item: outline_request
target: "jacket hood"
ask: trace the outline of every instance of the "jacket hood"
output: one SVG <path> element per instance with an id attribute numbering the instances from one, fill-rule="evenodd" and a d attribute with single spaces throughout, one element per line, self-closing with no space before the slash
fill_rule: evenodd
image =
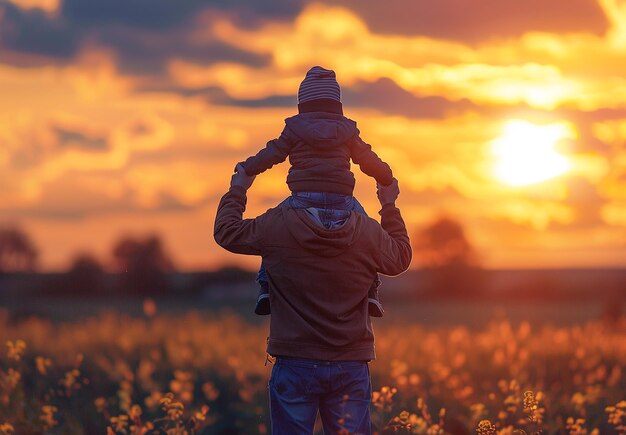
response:
<path id="1" fill-rule="evenodd" d="M 294 134 L 311 146 L 317 148 L 321 148 L 334 147 L 344 143 L 353 136 L 358 133 L 356 122 L 347 118 L 343 115 L 326 112 L 309 112 L 296 115 L 285 120 L 286 125 L 291 129 Z"/>
<path id="2" fill-rule="evenodd" d="M 355 243 L 358 238 L 360 230 L 357 222 L 359 218 L 357 213 L 352 212 L 350 217 L 342 227 L 332 230 L 328 230 L 320 226 L 311 219 L 305 210 L 301 209 L 295 209 L 281 208 L 287 230 L 296 240 L 301 247 L 308 251 L 324 257 L 333 257 L 341 254 L 353 244 Z"/>

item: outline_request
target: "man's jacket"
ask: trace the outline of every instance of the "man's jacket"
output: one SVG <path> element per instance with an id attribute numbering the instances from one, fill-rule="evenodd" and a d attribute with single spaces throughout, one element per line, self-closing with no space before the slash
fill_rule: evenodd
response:
<path id="1" fill-rule="evenodd" d="M 271 309 L 270 332 L 268 339 L 267 352 L 272 355 L 328 360 L 371 360 L 375 358 L 373 333 L 368 311 L 367 291 L 378 274 L 397 275 L 408 269 L 412 253 L 405 225 L 398 208 L 391 204 L 385 205 L 380 212 L 381 223 L 353 211 L 347 222 L 340 229 L 326 230 L 312 220 L 305 209 L 272 208 L 255 219 L 241 219 L 246 205 L 246 191 L 235 185 L 224 195 L 218 207 L 214 230 L 216 243 L 230 251 L 236 253 L 262 256 L 268 277 Z"/>
<path id="2" fill-rule="evenodd" d="M 384 162 L 372 151 L 371 146 L 361 139 L 355 122 L 340 114 L 325 112 L 307 112 L 285 119 L 285 126 L 279 138 L 269 141 L 264 149 L 241 163 L 248 175 L 257 175 L 277 164 L 283 162 L 288 156 L 291 165 L 287 178 L 287 184 L 292 192 L 325 192 L 352 195 L 355 183 L 354 175 L 350 170 L 350 160 L 359 165 L 364 173 L 374 178 L 382 185 L 389 185 L 393 180 L 392 172 L 388 164 Z"/>

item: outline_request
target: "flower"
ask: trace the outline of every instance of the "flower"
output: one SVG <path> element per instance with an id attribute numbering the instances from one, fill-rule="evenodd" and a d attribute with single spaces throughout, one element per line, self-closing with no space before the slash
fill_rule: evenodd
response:
<path id="1" fill-rule="evenodd" d="M 496 435 L 496 428 L 490 420 L 481 420 L 478 425 L 477 432 L 478 435 Z"/>
<path id="2" fill-rule="evenodd" d="M 23 355 L 26 348 L 26 344 L 23 340 L 17 339 L 19 340 L 12 341 L 8 340 L 6 343 L 7 351 L 7 357 L 11 360 L 15 361 L 19 361 Z"/>
<path id="3" fill-rule="evenodd" d="M 54 414 L 58 411 L 57 407 L 49 405 L 44 405 L 41 412 L 40 419 L 43 425 L 45 430 L 48 430 L 57 425 L 58 421 L 54 418 Z"/>
<path id="4" fill-rule="evenodd" d="M 39 356 L 38 355 L 35 359 L 37 371 L 42 375 L 46 375 L 47 374 L 47 370 L 51 365 L 52 363 L 50 359 Z"/>

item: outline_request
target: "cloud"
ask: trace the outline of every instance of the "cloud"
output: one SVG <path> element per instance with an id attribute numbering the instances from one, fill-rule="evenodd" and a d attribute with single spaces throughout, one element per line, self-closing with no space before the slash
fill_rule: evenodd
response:
<path id="1" fill-rule="evenodd" d="M 160 76 L 165 72 L 168 61 L 174 57 L 190 61 L 206 66 L 219 62 L 232 62 L 253 67 L 267 65 L 270 59 L 267 55 L 257 54 L 238 48 L 234 47 L 223 41 L 195 41 L 183 30 L 164 32 L 160 30 L 151 31 L 125 28 L 100 30 L 94 39 L 103 46 L 112 48 L 116 54 L 122 73 L 132 74 Z"/>
<path id="2" fill-rule="evenodd" d="M 392 0 L 385 2 L 364 2 L 357 0 L 343 0 L 331 3 L 345 6 L 356 12 L 367 24 L 372 31 L 377 33 L 414 36 L 418 35 L 441 39 L 447 39 L 475 43 L 479 43 L 487 40 L 513 38 L 531 31 L 538 31 L 556 33 L 566 33 L 581 32 L 602 35 L 607 29 L 607 18 L 595 0 L 553 0 L 548 2 L 540 0 L 529 0 L 521 2 L 514 0 L 501 0 L 497 1 L 477 0 L 470 4 L 463 0 Z"/>
<path id="3" fill-rule="evenodd" d="M 81 0 L 64 0 L 63 7 L 63 16 L 73 22 L 80 22 L 88 26 L 101 25 L 125 25 L 131 27 L 158 30 L 167 30 L 184 26 L 204 11 L 213 11 L 218 12 L 225 11 L 234 17 L 238 17 L 240 24 L 250 26 L 267 19 L 289 19 L 299 12 L 303 1 L 281 0 L 269 2 L 257 2 L 249 0 L 236 0 L 225 2 L 218 0 L 188 0 L 184 2 L 172 2 L 168 0 L 135 0 L 131 3 L 124 0 L 91 0 L 87 3 Z"/>
<path id="4" fill-rule="evenodd" d="M 505 219 L 517 224 L 528 226 L 535 230 L 546 230 L 552 223 L 559 223 L 565 225 L 571 224 L 574 220 L 575 210 L 569 205 L 553 201 L 539 201 L 535 200 L 518 198 L 519 199 L 504 199 L 486 215 L 495 218 Z"/>
<path id="5" fill-rule="evenodd" d="M 38 9 L 44 11 L 50 15 L 55 15 L 60 9 L 61 4 L 61 0 L 8 0 L 9 2 L 14 4 L 18 6 L 22 9 L 27 10 Z"/>
<path id="6" fill-rule="evenodd" d="M 88 5 L 82 1 L 66 0 L 55 14 L 47 13 L 50 7 L 46 4 L 30 4 L 35 0 L 21 0 L 6 5 L 0 19 L 0 36 L 3 41 L 1 53 L 16 64 L 37 65 L 56 63 L 69 63 L 83 49 L 87 50 L 95 44 L 102 48 L 112 50 L 118 59 L 120 70 L 128 74 L 160 75 L 169 57 L 176 56 L 206 65 L 221 61 L 230 61 L 253 66 L 263 65 L 268 62 L 267 56 L 254 54 L 242 49 L 232 47 L 226 42 L 208 39 L 196 40 L 190 32 L 194 27 L 206 23 L 198 22 L 198 16 L 228 15 L 220 12 L 219 2 L 209 5 L 201 1 L 188 1 L 178 4 L 163 0 L 126 2 L 114 0 L 91 0 Z M 254 2 L 247 6 L 242 2 L 242 10 L 272 12 L 272 9 L 254 7 Z M 249 21 L 256 15 L 249 13 Z M 26 55 L 41 56 L 33 58 Z"/>
<path id="7" fill-rule="evenodd" d="M 2 42 L 0 53 L 4 55 L 8 52 L 14 52 L 44 56 L 66 61 L 70 59 L 78 52 L 80 45 L 80 32 L 76 29 L 51 16 L 39 8 L 25 10 L 13 4 L 4 4 L 4 9 L 0 4 L 0 38 Z"/>
<path id="8" fill-rule="evenodd" d="M 392 79 L 382 78 L 374 82 L 357 82 L 355 85 L 342 90 L 342 98 L 346 106 L 350 106 L 366 108 L 372 108 L 388 115 L 400 115 L 412 118 L 442 118 L 475 109 L 476 105 L 465 99 L 458 101 L 451 101 L 441 96 L 425 96 L 419 97 L 399 87 Z"/>
<path id="9" fill-rule="evenodd" d="M 621 259 L 625 253 L 624 246 L 626 241 L 623 230 L 601 226 L 574 231 L 564 228 L 556 228 L 552 227 L 548 230 L 538 230 L 506 220 L 491 217 L 473 220 L 471 225 L 466 227 L 476 244 L 480 255 L 488 268 L 503 264 L 518 265 L 513 267 L 517 268 L 521 265 L 526 268 L 549 268 L 570 267 L 622 267 Z"/>
<path id="10" fill-rule="evenodd" d="M 603 205 L 601 211 L 603 220 L 608 224 L 622 227 L 626 226 L 626 201 L 615 201 Z"/>
<path id="11" fill-rule="evenodd" d="M 147 112 L 127 120 L 118 126 L 111 134 L 111 142 L 113 148 L 118 148 L 127 152 L 140 152 L 156 150 L 170 146 L 175 134 L 173 125 L 165 119 L 151 112 Z"/>
<path id="12" fill-rule="evenodd" d="M 236 41 L 237 45 L 259 53 L 272 52 L 276 67 L 284 72 L 280 80 L 272 79 L 276 69 L 258 69 L 232 64 L 220 64 L 211 69 L 180 60 L 170 62 L 170 74 L 175 82 L 185 87 L 218 86 L 236 98 L 264 98 L 272 95 L 285 95 L 295 91 L 303 73 L 311 65 L 320 63 L 336 69 L 341 86 L 352 86 L 361 81 L 373 82 L 382 78 L 390 79 L 406 91 L 420 96 L 441 96 L 454 100 L 469 98 L 475 102 L 491 104 L 496 103 L 516 104 L 521 101 L 540 106 L 550 106 L 577 88 L 575 83 L 563 77 L 557 67 L 530 63 L 500 65 L 481 62 L 479 53 L 465 45 L 416 37 L 392 37 L 372 34 L 352 12 L 342 8 L 314 5 L 306 8 L 292 25 L 266 25 L 261 33 L 243 30 L 224 20 L 216 22 L 213 33 L 223 41 Z"/>
<path id="13" fill-rule="evenodd" d="M 258 99 L 254 99 L 232 98 L 223 88 L 216 86 L 211 86 L 195 88 L 190 88 L 172 85 L 158 86 L 149 86 L 135 88 L 135 92 L 140 92 L 168 94 L 172 94 L 184 97 L 189 97 L 201 99 L 210 105 L 242 107 L 247 108 L 293 107 L 295 107 L 297 100 L 296 95 L 274 95 Z"/>
<path id="14" fill-rule="evenodd" d="M 17 205 L 15 204 L 7 209 L 2 207 L 1 213 L 7 216 L 10 215 L 18 219 L 30 218 L 60 220 L 76 220 L 99 214 L 105 211 L 112 213 L 120 212 L 128 210 L 129 204 L 125 195 L 110 195 L 110 181 L 105 179 L 99 180 L 103 183 L 100 187 L 95 185 L 86 177 L 77 175 L 73 177 L 67 177 L 50 180 L 40 186 L 40 195 L 38 200 L 34 203 Z"/>
<path id="15" fill-rule="evenodd" d="M 2 219 L 22 219 L 46 247 L 67 243 L 60 251 L 48 248 L 43 260 L 50 265 L 88 239 L 104 251 L 119 231 L 152 228 L 163 232 L 184 264 L 229 258 L 211 242 L 210 227 L 220 195 L 226 191 L 234 164 L 259 150 L 282 130 L 285 118 L 296 113 L 296 92 L 306 70 L 316 63 L 336 70 L 342 88 L 345 113 L 357 121 L 363 138 L 390 165 L 402 184 L 401 207 L 412 232 L 442 212 L 459 217 L 491 265 L 583 263 L 585 249 L 593 265 L 609 259 L 609 253 L 623 263 L 623 220 L 626 185 L 626 80 L 623 76 L 623 60 L 626 53 L 626 13 L 616 0 L 600 0 L 598 4 L 575 0 L 555 19 L 562 0 L 547 4 L 504 1 L 486 8 L 482 0 L 471 8 L 457 0 L 398 2 L 383 6 L 347 1 L 340 6 L 311 2 L 191 1 L 178 5 L 166 0 L 96 0 L 90 3 L 68 0 L 53 7 L 44 0 L 14 0 L 4 8 L 0 73 L 0 199 Z M 572 172 L 533 186 L 510 188 L 494 177 L 489 145 L 511 118 L 539 124 L 566 123 L 578 134 L 557 146 L 572 162 Z M 259 176 L 251 190 L 246 216 L 253 216 L 276 204 L 289 193 L 284 180 L 289 166 L 287 162 Z M 353 165 L 357 179 L 356 194 L 372 216 L 378 210 L 374 182 Z M 504 17 L 505 5 L 512 13 Z"/>
<path id="16" fill-rule="evenodd" d="M 219 39 L 259 54 L 271 53 L 274 61 L 273 68 L 247 68 L 232 64 L 217 65 L 213 68 L 204 68 L 174 59 L 170 64 L 170 74 L 176 83 L 186 87 L 220 86 L 236 98 L 263 98 L 273 95 L 285 95 L 293 91 L 304 72 L 312 65 L 319 64 L 335 69 L 342 86 L 351 86 L 360 81 L 373 82 L 381 78 L 389 78 L 405 90 L 419 96 L 439 96 L 453 100 L 469 99 L 478 105 L 509 105 L 526 104 L 536 108 L 551 110 L 562 106 L 590 110 L 606 107 L 621 107 L 626 99 L 626 79 L 622 78 L 622 60 L 626 50 L 626 37 L 622 39 L 621 21 L 626 12 L 613 8 L 608 0 L 602 3 L 602 11 L 612 16 L 610 31 L 601 34 L 585 33 L 552 33 L 529 31 L 514 38 L 496 39 L 473 45 L 463 41 L 455 41 L 423 36 L 375 33 L 352 9 L 310 3 L 292 23 L 268 23 L 255 30 L 243 28 L 226 19 L 215 18 L 210 34 Z M 278 70 L 282 72 L 280 79 L 265 79 Z"/>
<path id="17" fill-rule="evenodd" d="M 39 9 L 24 10 L 10 4 L 5 26 L 10 53 L 32 52 L 68 60 L 77 55 L 80 48 L 91 49 L 94 45 L 112 51 L 122 72 L 130 75 L 151 76 L 153 84 L 221 88 L 233 99 L 232 103 L 253 107 L 286 103 L 283 96 L 292 95 L 305 69 L 314 64 L 327 62 L 340 72 L 340 81 L 347 86 L 389 78 L 402 89 L 419 97 L 440 97 L 455 101 L 466 99 L 481 105 L 514 105 L 522 103 L 545 109 L 566 105 L 576 105 L 587 110 L 609 105 L 617 107 L 626 99 L 626 79 L 621 78 L 621 61 L 625 52 L 620 24 L 623 11 L 611 0 L 603 0 L 600 6 L 587 0 L 577 0 L 556 23 L 553 29 L 530 25 L 515 37 L 495 38 L 473 46 L 466 37 L 454 40 L 435 35 L 379 33 L 362 15 L 371 7 L 381 24 L 393 8 L 378 11 L 379 6 L 363 6 L 359 3 L 346 3 L 350 8 L 313 3 L 306 5 L 295 3 L 281 12 L 277 5 L 264 6 L 242 1 L 227 5 L 192 1 L 176 7 L 164 0 L 144 0 L 128 5 L 124 2 L 97 0 L 86 7 L 82 1 L 70 0 L 64 3 L 59 18 L 49 17 Z M 486 32 L 498 32 L 484 23 L 503 22 L 494 18 L 503 16 L 523 25 L 527 17 L 532 23 L 540 9 L 544 15 L 563 11 L 553 3 L 537 9 L 526 3 L 506 1 L 488 7 L 461 8 L 458 0 L 446 0 L 441 3 L 416 2 L 405 5 L 404 16 L 410 16 L 411 8 L 426 9 L 418 17 L 446 14 L 460 14 L 464 21 L 474 23 Z M 574 24 L 606 15 L 610 17 L 611 27 L 605 32 L 588 32 Z M 252 25 L 246 17 L 245 11 L 259 15 Z M 605 80 L 592 80 L 592 75 L 605 75 Z M 581 56 L 590 60 L 581 66 Z"/>
<path id="18" fill-rule="evenodd" d="M 67 129 L 63 127 L 53 127 L 54 133 L 57 137 L 60 144 L 64 147 L 76 147 L 97 150 L 102 150 L 108 146 L 104 137 L 88 137 L 82 132 L 77 130 Z"/>
<path id="19" fill-rule="evenodd" d="M 471 110 L 477 110 L 478 106 L 465 99 L 458 101 L 450 101 L 445 98 L 437 96 L 430 96 L 418 97 L 413 94 L 402 89 L 390 79 L 382 78 L 372 83 L 368 82 L 358 82 L 352 86 L 342 88 L 342 101 L 344 105 L 344 111 L 349 111 L 354 108 L 370 108 L 389 115 L 400 115 L 412 118 L 441 118 Z M 139 92 L 151 92 L 170 93 L 186 97 L 201 98 L 211 105 L 220 105 L 251 108 L 282 107 L 296 108 L 297 100 L 295 92 L 291 95 L 271 95 L 263 98 L 253 99 L 236 98 L 232 97 L 223 89 L 217 86 L 190 88 L 179 86 L 148 86 L 135 90 Z"/>

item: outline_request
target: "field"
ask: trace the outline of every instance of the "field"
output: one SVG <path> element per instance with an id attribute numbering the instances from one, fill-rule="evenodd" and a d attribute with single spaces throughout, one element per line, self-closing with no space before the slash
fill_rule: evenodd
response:
<path id="1" fill-rule="evenodd" d="M 60 321 L 38 316 L 13 316 L 10 310 L 0 311 L 0 434 L 50 433 L 55 434 L 129 434 L 152 433 L 261 434 L 269 432 L 267 383 L 271 368 L 264 351 L 266 320 L 249 320 L 231 311 L 161 310 L 162 304 L 147 300 L 140 312 L 129 313 L 111 310 Z M 404 307 L 402 315 L 376 322 L 377 360 L 371 364 L 374 389 L 372 409 L 376 433 L 457 434 L 626 434 L 626 319 L 566 318 L 538 320 L 531 306 L 514 313 L 503 310 L 488 314 L 480 310 L 471 323 L 460 314 L 451 317 L 450 308 L 432 309 Z"/>

